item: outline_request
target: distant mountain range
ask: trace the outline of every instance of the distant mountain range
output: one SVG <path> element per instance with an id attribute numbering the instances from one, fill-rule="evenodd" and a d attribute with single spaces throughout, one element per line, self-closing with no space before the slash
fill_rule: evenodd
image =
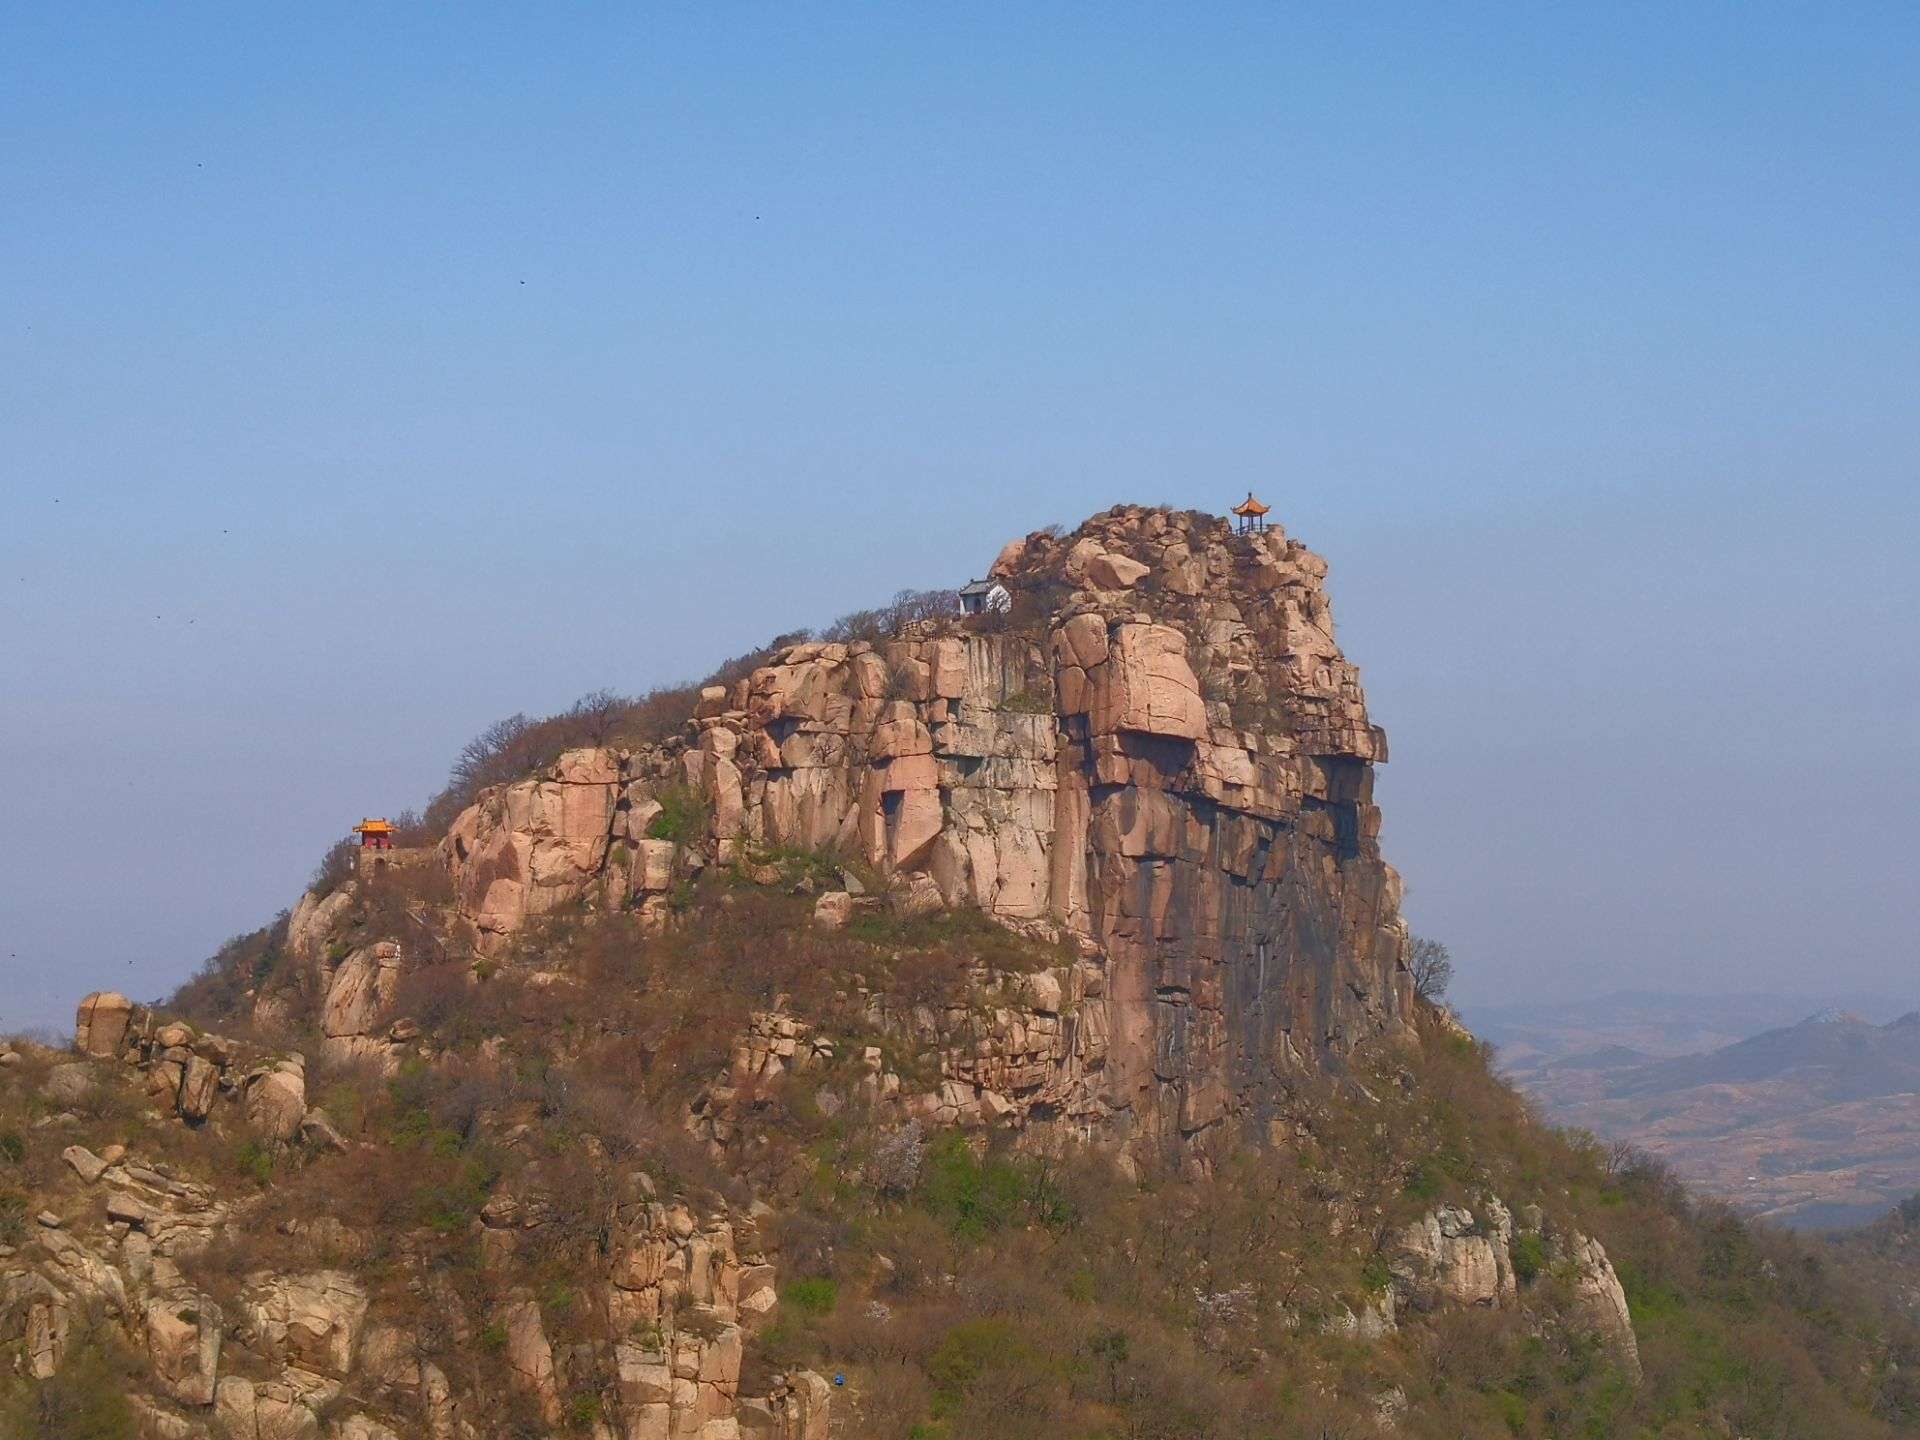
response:
<path id="1" fill-rule="evenodd" d="M 1871 1221 L 1920 1187 L 1920 1010 L 1878 1024 L 1858 1012 L 1884 1016 L 1902 1008 L 1885 996 L 1850 996 L 1793 1022 L 1733 1033 L 1796 1002 L 1792 997 L 1758 995 L 1705 997 L 1625 992 L 1563 1007 L 1536 1004 L 1467 1012 L 1468 1024 L 1500 1048 L 1503 1070 L 1541 1103 L 1551 1119 L 1632 1143 L 1667 1160 L 1698 1190 L 1727 1199 L 1742 1210 L 1797 1227 L 1818 1228 Z M 1677 1054 L 1680 1043 L 1704 1038 L 1711 1042 Z"/>
<path id="2" fill-rule="evenodd" d="M 1623 990 L 1579 1000 L 1460 1005 L 1463 1019 L 1477 1035 L 1496 1044 L 1507 1067 L 1517 1073 L 1611 1045 L 1627 1047 L 1653 1059 L 1704 1053 L 1795 1023 L 1825 1008 L 1856 1014 L 1874 1021 L 1888 1021 L 1913 1006 L 1918 997 L 1868 993 L 1787 994 L 1762 992 L 1722 992 L 1702 994 L 1643 990 Z"/>

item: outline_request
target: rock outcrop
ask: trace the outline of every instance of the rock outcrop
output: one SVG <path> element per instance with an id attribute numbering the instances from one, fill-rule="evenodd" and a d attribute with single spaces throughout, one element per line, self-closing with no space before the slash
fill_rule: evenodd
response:
<path id="1" fill-rule="evenodd" d="M 241 1120 L 265 1139 L 280 1145 L 299 1139 L 307 1116 L 305 1058 L 297 1053 L 274 1057 L 227 1038 L 170 1020 L 113 992 L 97 992 L 82 999 L 77 1011 L 75 1049 L 84 1055 L 114 1060 L 136 1071 L 147 1094 L 189 1124 L 202 1124 L 222 1105 L 236 1106 Z M 96 1083 L 89 1066 L 77 1062 L 55 1068 L 54 1078 L 63 1089 L 84 1093 Z M 397 955 L 397 948 L 387 944 L 373 949 Z"/>
<path id="2" fill-rule="evenodd" d="M 1599 1241 L 1574 1232 L 1559 1238 L 1555 1258 L 1563 1260 L 1577 1309 L 1592 1332 L 1598 1335 L 1618 1360 L 1624 1372 L 1637 1383 L 1642 1375 L 1641 1361 L 1624 1288 Z"/>
<path id="3" fill-rule="evenodd" d="M 60 1212 L 46 1211 L 25 1247 L 0 1247 L 0 1342 L 14 1344 L 26 1374 L 44 1380 L 61 1370 L 75 1334 L 100 1321 L 115 1324 L 143 1361 L 151 1393 L 131 1396 L 146 1433 L 204 1440 L 211 1435 L 387 1440 L 404 1433 L 465 1440 L 496 1432 L 465 1414 L 446 1373 L 420 1356 L 411 1321 L 395 1323 L 350 1264 L 256 1270 L 239 1277 L 237 1301 L 223 1305 L 186 1278 L 185 1263 L 231 1232 L 247 1208 L 113 1147 L 70 1144 L 59 1153 L 69 1193 Z M 522 1397 L 545 1426 L 566 1428 L 563 1395 L 607 1395 L 607 1440 L 825 1440 L 832 1392 L 821 1376 L 795 1371 L 742 1396 L 742 1368 L 749 1334 L 773 1320 L 778 1304 L 773 1265 L 750 1218 L 697 1210 L 681 1199 L 656 1199 L 654 1181 L 633 1171 L 607 1224 L 605 1267 L 578 1280 L 615 1342 L 603 1351 L 554 1343 L 540 1298 L 524 1286 L 504 1287 L 491 1313 L 472 1314 L 450 1293 L 436 1290 L 432 1303 L 457 1332 L 494 1334 L 501 1387 Z M 131 1007 L 89 996 L 79 1014 L 75 1047 L 107 1047 L 99 1016 L 120 1016 L 113 1054 L 73 1063 L 92 1087 L 126 1086 L 172 1099 L 175 1124 L 233 1123 L 260 1144 L 294 1144 L 320 1113 L 305 1107 L 304 1069 L 297 1058 L 247 1062 L 241 1046 Z M 543 1228 L 565 1220 L 544 1197 L 519 1199 L 501 1190 L 489 1198 L 474 1226 L 482 1265 L 504 1275 L 521 1248 L 545 1244 Z M 280 1236 L 331 1255 L 365 1258 L 368 1243 L 329 1215 L 306 1215 L 276 1224 Z M 206 1107 L 180 1098 L 193 1059 L 211 1070 Z M 348 1393 L 400 1407 L 387 1420 L 339 1409 Z"/>
<path id="4" fill-rule="evenodd" d="M 1525 1299 L 1534 1285 L 1559 1286 L 1578 1325 L 1598 1337 L 1630 1380 L 1639 1381 L 1642 1368 L 1624 1289 L 1601 1243 L 1576 1231 L 1551 1229 L 1537 1206 L 1524 1206 L 1522 1224 L 1516 1228 L 1512 1212 L 1497 1197 L 1483 1195 L 1472 1210 L 1460 1205 L 1440 1206 L 1400 1231 L 1390 1266 L 1391 1284 L 1383 1298 L 1384 1332 L 1400 1309 L 1427 1310 L 1446 1307 L 1503 1307 Z M 1524 1276 L 1515 1262 L 1517 1238 L 1532 1242 L 1533 1272 Z"/>
<path id="5" fill-rule="evenodd" d="M 439 853 L 483 945 L 582 897 L 656 913 L 670 887 L 699 865 L 765 848 L 839 849 L 879 868 L 910 906 L 975 906 L 1009 925 L 1071 938 L 1082 950 L 1073 1036 L 1044 1082 L 1060 1093 L 1046 1106 L 1121 1141 L 1196 1136 L 1231 1118 L 1259 1134 L 1277 1079 L 1339 1057 L 1370 1038 L 1404 1035 L 1412 1006 L 1396 876 L 1379 855 L 1371 766 L 1386 758 L 1383 734 L 1369 722 L 1357 674 L 1334 643 L 1322 561 L 1277 529 L 1250 536 L 1198 514 L 1119 506 L 1064 537 L 1041 532 L 1006 547 L 992 572 L 1016 596 L 1013 614 L 979 623 L 922 622 L 888 642 L 796 644 L 736 685 L 705 691 L 689 736 L 642 752 L 574 750 L 541 774 L 490 791 L 456 820 Z M 693 805 L 705 818 L 702 843 L 692 843 L 679 819 Z M 823 924 L 845 920 L 843 901 L 822 906 Z"/>
<path id="6" fill-rule="evenodd" d="M 1402 1296 L 1421 1306 L 1440 1304 L 1496 1306 L 1513 1298 L 1517 1286 L 1512 1261 L 1513 1228 L 1511 1214 L 1501 1202 L 1488 1196 L 1476 1212 L 1457 1205 L 1443 1206 L 1404 1229 L 1399 1240 L 1399 1254 L 1392 1268 Z"/>

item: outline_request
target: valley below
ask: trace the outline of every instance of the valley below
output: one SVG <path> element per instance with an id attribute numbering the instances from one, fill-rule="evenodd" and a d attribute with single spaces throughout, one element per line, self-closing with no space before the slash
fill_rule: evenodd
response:
<path id="1" fill-rule="evenodd" d="M 1920 1188 L 1920 1018 L 1910 1013 L 1878 1025 L 1872 1019 L 1900 1008 L 1890 996 L 1842 996 L 1832 1002 L 1766 995 L 1716 997 L 1623 993 L 1579 1004 L 1495 1007 L 1467 1014 L 1470 1025 L 1499 1048 L 1502 1072 L 1539 1104 L 1547 1118 L 1656 1155 L 1699 1193 L 1726 1201 L 1746 1215 L 1801 1229 L 1830 1229 L 1870 1223 Z"/>

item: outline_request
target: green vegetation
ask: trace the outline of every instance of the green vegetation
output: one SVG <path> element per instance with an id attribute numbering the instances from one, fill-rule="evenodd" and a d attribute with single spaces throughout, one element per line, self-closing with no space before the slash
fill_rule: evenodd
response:
<path id="1" fill-rule="evenodd" d="M 258 1140 L 250 1137 L 237 1147 L 234 1160 L 235 1167 L 241 1174 L 263 1188 L 271 1181 L 274 1169 L 275 1159 L 272 1149 Z"/>
<path id="2" fill-rule="evenodd" d="M 830 1278 L 814 1277 L 794 1281 L 782 1291 L 782 1301 L 808 1316 L 824 1316 L 833 1310 L 837 1302 L 837 1286 Z"/>
<path id="3" fill-rule="evenodd" d="M 27 1202 L 25 1196 L 16 1191 L 0 1189 L 0 1243 L 16 1247 L 23 1242 L 27 1229 Z"/>
<path id="4" fill-rule="evenodd" d="M 600 1297 L 616 1215 L 631 1214 L 633 1172 L 699 1206 L 767 1197 L 776 1213 L 759 1224 L 782 1284 L 776 1323 L 749 1341 L 750 1394 L 777 1368 L 847 1372 L 851 1440 L 1314 1440 L 1372 1435 L 1380 1396 L 1406 1396 L 1396 1433 L 1408 1440 L 1503 1436 L 1638 1440 L 1891 1436 L 1920 1423 L 1920 1340 L 1841 1278 L 1823 1252 L 1690 1199 L 1659 1165 L 1541 1125 L 1493 1074 L 1484 1048 L 1431 1024 L 1417 1049 L 1359 1056 L 1334 1075 L 1295 1075 L 1272 1120 L 1286 1143 L 1256 1152 L 1227 1142 L 1136 1152 L 1129 1175 L 1100 1153 L 911 1125 L 867 1099 L 869 1046 L 912 1095 L 939 1084 L 939 1055 L 901 1020 L 917 1006 L 961 1037 L 1034 972 L 1071 956 L 964 911 L 908 919 L 876 906 L 836 933 L 807 923 L 815 893 L 840 883 L 836 856 L 801 851 L 756 853 L 686 883 L 683 922 L 651 929 L 632 914 L 576 910 L 531 922 L 481 968 L 447 936 L 409 939 L 398 1004 L 437 1057 L 388 1074 L 347 1064 L 315 1064 L 308 1087 L 350 1141 L 346 1153 L 272 1155 L 206 1132 L 168 1131 L 180 1153 L 262 1187 L 245 1251 L 195 1262 L 195 1283 L 218 1299 L 284 1244 L 275 1219 L 326 1214 L 369 1242 L 351 1261 L 389 1307 L 412 1305 L 428 1351 L 450 1370 L 506 1345 L 496 1301 L 511 1288 L 537 1296 L 555 1353 L 604 1349 L 613 1338 Z M 1365 1342 L 1352 1329 L 1391 1286 L 1398 1230 L 1443 1203 L 1486 1214 L 1485 1196 L 1546 1213 L 1549 1232 L 1517 1234 L 1510 1256 L 1523 1301 L 1495 1309 L 1401 1308 L 1397 1334 Z M 1571 1230 L 1601 1240 L 1624 1282 L 1645 1371 L 1636 1386 L 1583 1317 L 1560 1243 Z M 729 1064 L 750 1017 L 778 1004 L 826 1046 L 803 1068 L 739 1078 Z M 0 1160 L 25 1194 L 58 1170 L 26 1103 L 0 1114 Z M 688 1130 L 719 1076 L 732 1086 L 737 1138 L 723 1150 Z M 355 946 L 432 908 L 397 888 L 352 919 Z M 435 1327 L 436 1295 L 451 1292 L 475 1320 L 469 1343 Z M 602 1419 L 586 1389 L 562 1394 L 563 1423 L 586 1431 Z M 539 1207 L 540 1224 L 501 1223 L 495 1204 Z M 264 944 L 236 948 L 230 962 L 255 975 Z M 16 1383 L 6 1403 L 22 1405 L 46 1390 Z M 714 1323 L 688 1306 L 675 1326 Z"/>
<path id="5" fill-rule="evenodd" d="M 1422 1053 L 1366 1063 L 1354 1074 L 1372 1100 L 1340 1080 L 1302 1083 L 1291 1107 L 1297 1142 L 1266 1154 L 1217 1155 L 1210 1176 L 1168 1167 L 1130 1183 L 1087 1152 L 1045 1160 L 949 1132 L 927 1137 L 911 1184 L 900 1184 L 898 1147 L 861 1126 L 819 1135 L 813 1183 L 781 1210 L 785 1263 L 836 1283 L 834 1307 L 791 1305 L 772 1344 L 781 1363 L 851 1369 L 862 1390 L 863 1433 L 887 1440 L 1141 1435 L 1194 1440 L 1370 1434 L 1374 1397 L 1396 1389 L 1409 1398 L 1397 1433 L 1420 1440 L 1501 1435 L 1646 1440 L 1685 1436 L 1884 1436 L 1920 1418 L 1920 1397 L 1905 1376 L 1920 1357 L 1911 1330 L 1833 1282 L 1792 1238 L 1758 1232 L 1687 1196 L 1656 1163 L 1617 1164 L 1589 1138 L 1545 1130 L 1490 1072 L 1484 1051 L 1432 1032 Z M 1373 1344 L 1347 1338 L 1338 1322 L 1387 1288 L 1392 1232 L 1440 1202 L 1476 1206 L 1485 1193 L 1543 1206 L 1556 1226 L 1598 1236 L 1621 1269 L 1639 1335 L 1645 1380 L 1635 1387 L 1584 1321 L 1542 1235 L 1520 1234 L 1511 1252 L 1525 1309 L 1402 1311 L 1399 1335 Z"/>
<path id="6" fill-rule="evenodd" d="M 1512 1261 L 1516 1276 L 1524 1283 L 1533 1281 L 1542 1274 L 1546 1266 L 1545 1246 L 1542 1237 L 1537 1234 L 1522 1234 L 1515 1238 L 1512 1248 Z"/>
<path id="7" fill-rule="evenodd" d="M 648 824 L 647 833 L 650 838 L 688 844 L 703 834 L 707 824 L 707 811 L 705 801 L 697 791 L 687 786 L 677 785 L 664 787 L 654 796 L 661 807 L 660 811 Z"/>
<path id="8" fill-rule="evenodd" d="M 1017 1223 L 1033 1223 L 1057 1229 L 1072 1219 L 1070 1205 L 1054 1183 L 1046 1167 L 1037 1161 L 1000 1155 L 977 1156 L 967 1138 L 956 1131 L 941 1136 L 928 1155 L 918 1194 L 919 1202 L 929 1213 L 943 1220 L 955 1236 L 974 1241 Z"/>
<path id="9" fill-rule="evenodd" d="M 135 1440 L 138 1430 L 125 1394 L 124 1377 L 127 1362 L 116 1347 L 84 1338 L 70 1348 L 66 1361 L 49 1381 L 14 1380 L 0 1388 L 0 1435 L 9 1440 Z"/>
<path id="10" fill-rule="evenodd" d="M 1045 691 L 1034 689 L 1021 691 L 1006 698 L 1000 707 L 1009 712 L 1040 715 L 1053 713 L 1053 697 Z"/>

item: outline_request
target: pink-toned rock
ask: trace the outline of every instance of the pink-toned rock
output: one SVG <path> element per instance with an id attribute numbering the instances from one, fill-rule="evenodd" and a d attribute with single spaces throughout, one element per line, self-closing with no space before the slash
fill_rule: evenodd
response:
<path id="1" fill-rule="evenodd" d="M 915 874 L 892 896 L 892 904 L 895 912 L 906 918 L 914 918 L 936 913 L 942 908 L 944 902 L 937 885 L 926 874 Z"/>
<path id="2" fill-rule="evenodd" d="M 290 1141 L 297 1136 L 306 1113 L 306 1095 L 303 1075 L 290 1068 L 273 1071 L 258 1077 L 247 1087 L 245 1098 L 245 1108 L 250 1123 L 267 1138 L 280 1142 Z"/>
<path id="3" fill-rule="evenodd" d="M 1091 725 L 1095 735 L 1131 732 L 1193 740 L 1204 738 L 1207 732 L 1206 712 L 1197 680 L 1188 661 L 1186 637 L 1171 627 L 1149 624 L 1124 624 L 1114 633 L 1109 661 L 1092 674 Z"/>
<path id="4" fill-rule="evenodd" d="M 889 672 L 885 659 L 878 654 L 870 651 L 851 658 L 850 662 L 854 691 L 865 699 L 881 699 L 886 696 L 889 686 Z"/>
<path id="5" fill-rule="evenodd" d="M 874 728 L 869 753 L 877 760 L 919 755 L 931 755 L 933 747 L 929 732 L 913 712 L 913 707 L 905 702 L 898 702 L 892 708 L 893 714 Z"/>
<path id="6" fill-rule="evenodd" d="M 1371 767 L 1385 758 L 1384 738 L 1368 719 L 1357 672 L 1337 648 L 1319 559 L 1282 535 L 1238 536 L 1224 519 L 1131 505 L 1096 515 L 1070 535 L 1039 531 L 1003 549 L 992 571 L 1022 603 L 998 622 L 920 620 L 877 642 L 793 645 L 733 687 L 715 686 L 685 734 L 659 747 L 576 754 L 543 773 L 488 792 L 456 822 L 442 850 L 462 911 L 488 945 L 533 917 L 585 899 L 665 920 L 664 887 L 714 861 L 787 847 L 845 851 L 879 871 L 889 893 L 918 905 L 974 906 L 1006 922 L 1069 938 L 1083 958 L 1071 982 L 1071 1014 L 1012 1005 L 994 1064 L 957 1074 L 972 1115 L 988 1092 L 1012 1104 L 1015 1125 L 1034 1107 L 1083 1133 L 1110 1127 L 1145 1144 L 1197 1134 L 1255 1110 L 1274 1079 L 1411 1027 L 1397 878 L 1380 856 Z M 717 833 L 688 838 L 676 858 L 644 848 L 667 784 L 698 786 Z M 805 1057 L 767 1052 L 741 1072 L 765 1080 Z M 1283 915 L 1311 912 L 1318 941 L 1304 950 Z M 962 1109 L 945 1091 L 926 1091 L 932 1114 Z M 355 1009 L 346 991 L 328 1009 Z"/>
<path id="7" fill-rule="evenodd" d="M 678 847 L 674 841 L 662 839 L 645 838 L 635 841 L 630 876 L 630 889 L 637 894 L 660 894 L 672 889 L 674 880 L 674 865 Z"/>
<path id="8" fill-rule="evenodd" d="M 1575 1233 L 1566 1244 L 1570 1285 L 1576 1308 L 1591 1329 L 1603 1339 L 1628 1377 L 1636 1383 L 1642 1378 L 1642 1364 L 1623 1287 L 1600 1242 Z"/>
<path id="9" fill-rule="evenodd" d="M 1108 625 L 1100 614 L 1088 612 L 1073 616 L 1055 632 L 1056 654 L 1064 661 L 1087 671 L 1104 663 L 1109 655 Z"/>
<path id="10" fill-rule="evenodd" d="M 75 1046 L 81 1053 L 104 1058 L 118 1055 L 131 1022 L 133 1003 L 119 992 L 106 991 L 89 994 L 79 1005 L 76 1020 Z"/>
<path id="11" fill-rule="evenodd" d="M 348 1271 L 330 1269 L 268 1278 L 247 1297 L 244 1307 L 257 1338 L 276 1356 L 310 1371 L 343 1376 L 353 1369 L 370 1303 L 365 1286 Z"/>
<path id="12" fill-rule="evenodd" d="M 1086 563 L 1085 570 L 1087 581 L 1096 588 L 1110 590 L 1129 589 L 1150 572 L 1150 567 L 1128 556 L 1106 552 L 1102 552 L 1089 558 Z"/>
<path id="13" fill-rule="evenodd" d="M 934 789 L 938 783 L 938 766 L 931 752 L 901 756 L 888 762 L 884 767 L 881 787 L 883 792 Z"/>
<path id="14" fill-rule="evenodd" d="M 967 648 L 964 641 L 953 637 L 934 641 L 929 659 L 933 696 L 947 699 L 959 699 L 966 693 L 967 675 Z"/>
<path id="15" fill-rule="evenodd" d="M 61 1158 L 86 1182 L 90 1184 L 98 1180 L 110 1163 L 82 1145 L 72 1145 L 63 1150 Z"/>
<path id="16" fill-rule="evenodd" d="M 714 837 L 721 842 L 731 841 L 741 833 L 744 813 L 744 798 L 741 772 L 731 759 L 715 756 L 709 771 L 709 797 L 712 804 L 712 825 Z"/>
<path id="17" fill-rule="evenodd" d="M 1091 536 L 1082 536 L 1069 547 L 1062 566 L 1063 573 L 1072 581 L 1081 582 L 1086 581 L 1088 564 L 1107 552 L 1099 540 Z"/>
<path id="18" fill-rule="evenodd" d="M 210 1406 L 214 1400 L 221 1340 L 221 1310 L 210 1298 L 186 1290 L 150 1298 L 145 1309 L 147 1349 L 155 1378 L 169 1395 L 183 1404 L 196 1407 Z"/>
<path id="19" fill-rule="evenodd" d="M 331 1040 L 373 1034 L 398 985 L 400 961 L 399 946 L 390 942 L 383 942 L 352 952 L 333 975 L 322 1010 L 321 1025 L 323 1034 Z"/>
<path id="20" fill-rule="evenodd" d="M 819 896 L 815 903 L 813 914 L 814 923 L 828 929 L 842 929 L 852 917 L 854 909 L 853 898 L 847 891 L 829 891 Z"/>
<path id="21" fill-rule="evenodd" d="M 219 1069 L 211 1062 L 195 1054 L 186 1061 L 179 1089 L 177 1105 L 182 1117 L 193 1122 L 203 1121 L 209 1114 L 218 1091 Z"/>
<path id="22" fill-rule="evenodd" d="M 503 934 L 518 929 L 530 915 L 543 914 L 574 899 L 598 874 L 606 854 L 613 812 L 624 790 L 619 756 L 606 748 L 569 751 L 539 775 L 485 792 L 481 800 L 457 817 L 436 854 L 451 874 L 461 909 L 487 933 Z M 689 754 L 707 760 L 703 751 Z"/>
<path id="23" fill-rule="evenodd" d="M 1013 573 L 1020 563 L 1026 552 L 1028 541 L 1023 538 L 1009 541 L 999 553 L 988 572 L 989 578 L 1004 578 Z"/>
<path id="24" fill-rule="evenodd" d="M 921 860 L 942 830 L 942 809 L 938 790 L 921 788 L 898 791 L 899 800 L 887 819 L 888 856 L 895 867 L 906 868 Z"/>
<path id="25" fill-rule="evenodd" d="M 550 1425 L 558 1424 L 561 1411 L 552 1351 L 542 1323 L 540 1308 L 531 1296 L 522 1293 L 510 1298 L 500 1317 L 506 1338 L 504 1356 L 508 1381 L 535 1402 L 543 1419 Z"/>

